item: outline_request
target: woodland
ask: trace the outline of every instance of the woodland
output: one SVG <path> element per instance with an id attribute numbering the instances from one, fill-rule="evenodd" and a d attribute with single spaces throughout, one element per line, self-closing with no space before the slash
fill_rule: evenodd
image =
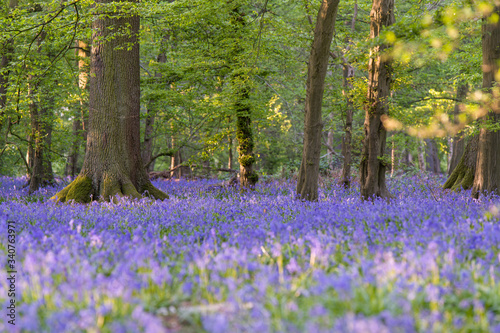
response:
<path id="1" fill-rule="evenodd" d="M 0 302 L 3 308 L 0 331 L 25 332 L 500 332 L 500 83 L 500 0 L 121 0 L 0 0 L 0 250 L 3 269 L 0 273 Z"/>

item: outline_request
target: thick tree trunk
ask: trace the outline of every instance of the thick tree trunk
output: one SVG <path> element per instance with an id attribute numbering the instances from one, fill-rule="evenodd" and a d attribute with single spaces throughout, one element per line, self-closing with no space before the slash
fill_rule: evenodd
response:
<path id="1" fill-rule="evenodd" d="M 391 74 L 392 70 L 390 60 L 383 57 L 383 52 L 387 47 L 384 45 L 379 45 L 370 50 L 369 71 L 369 81 L 366 105 L 365 106 L 365 136 L 361 161 L 360 172 L 361 195 L 364 200 L 368 200 L 374 196 L 379 197 L 389 197 L 391 196 L 386 187 L 385 178 L 387 159 L 384 155 L 386 143 L 386 130 L 381 120 L 382 115 L 386 114 L 387 110 L 387 100 L 390 94 L 391 84 Z M 392 25 L 395 21 L 394 14 L 394 0 L 373 0 L 370 16 L 371 20 L 370 29 L 370 37 L 373 39 L 378 37 L 383 27 Z"/>
<path id="2" fill-rule="evenodd" d="M 489 111 L 483 122 L 490 122 L 496 124 L 500 124 L 500 86 L 499 82 L 500 40 L 500 22 L 498 18 L 500 14 L 500 6 L 497 5 L 490 17 L 496 14 L 496 23 L 489 22 L 489 18 L 484 18 L 482 28 L 483 70 L 483 90 L 491 93 L 492 99 L 491 103 L 488 107 Z M 480 194 L 495 193 L 500 194 L 500 130 L 492 131 L 486 127 L 482 127 L 479 136 L 479 144 L 477 164 L 472 193 L 474 197 L 478 198 Z"/>
<path id="3" fill-rule="evenodd" d="M 451 157 L 448 169 L 448 175 L 452 175 L 451 174 L 458 164 L 460 159 L 464 152 L 465 144 L 465 139 L 463 133 L 459 132 L 454 136 L 452 140 L 451 153 Z M 464 83 L 458 86 L 457 91 L 457 100 L 463 100 L 466 96 L 468 92 L 468 84 Z M 460 111 L 460 102 L 456 102 L 454 109 L 454 120 L 455 124 L 458 124 L 458 118 Z"/>
<path id="4" fill-rule="evenodd" d="M 323 0 L 317 16 L 316 26 L 314 32 L 314 38 L 309 59 L 306 89 L 304 139 L 302 160 L 299 172 L 297 187 L 297 197 L 303 200 L 315 201 L 318 197 L 318 189 L 319 167 L 321 149 L 322 117 L 322 105 L 324 89 L 324 84 L 328 63 L 331 42 L 332 40 L 339 0 Z"/>
<path id="5" fill-rule="evenodd" d="M 470 138 L 465 148 L 465 150 L 459 162 L 447 180 L 443 187 L 444 189 L 459 190 L 463 189 L 466 190 L 471 188 L 473 184 L 474 180 L 474 176 L 476 171 L 476 163 L 478 148 L 479 136 L 477 135 Z"/>
<path id="6" fill-rule="evenodd" d="M 139 30 L 139 16 L 126 16 L 123 12 L 119 19 L 102 16 L 93 21 L 90 82 L 90 102 L 89 123 L 86 156 L 78 178 L 53 197 L 58 201 L 88 202 L 92 200 L 111 200 L 115 195 L 139 198 L 144 194 L 159 199 L 166 199 L 167 195 L 152 185 L 144 167 L 140 153 L 140 82 L 138 34 Z M 109 36 L 116 31 L 120 31 L 128 26 L 128 33 Z M 111 3 L 109 0 L 97 1 L 97 10 L 103 4 Z"/>
<path id="7" fill-rule="evenodd" d="M 440 173 L 440 163 L 438 153 L 438 148 L 435 140 L 433 139 L 427 139 L 425 140 L 426 144 L 425 148 L 426 156 L 426 171 L 428 171 L 434 173 Z"/>

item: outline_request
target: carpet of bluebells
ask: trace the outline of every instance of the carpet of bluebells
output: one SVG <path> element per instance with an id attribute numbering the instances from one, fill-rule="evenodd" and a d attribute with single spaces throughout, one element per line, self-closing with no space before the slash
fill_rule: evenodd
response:
<path id="1" fill-rule="evenodd" d="M 155 181 L 155 185 L 170 194 L 170 199 L 162 202 L 148 200 L 66 205 L 54 203 L 48 199 L 69 180 L 28 197 L 23 179 L 0 178 L 0 254 L 5 268 L 7 260 L 7 220 L 16 221 L 17 309 L 16 326 L 6 324 L 7 274 L 0 269 L 1 332 L 260 332 L 500 332 L 500 198 L 493 196 L 473 200 L 468 192 L 456 193 L 440 190 L 441 179 L 419 175 L 388 180 L 394 200 L 361 201 L 358 188 L 346 190 L 334 184 L 323 184 L 318 203 L 302 202 L 294 199 L 294 182 L 276 181 L 262 182 L 254 192 L 241 194 L 235 189 L 210 186 L 214 181 Z"/>

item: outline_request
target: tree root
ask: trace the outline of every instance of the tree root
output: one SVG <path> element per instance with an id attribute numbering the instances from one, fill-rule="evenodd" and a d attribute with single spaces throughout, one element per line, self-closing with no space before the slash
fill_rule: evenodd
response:
<path id="1" fill-rule="evenodd" d="M 108 175 L 104 175 L 100 186 L 100 190 L 98 196 L 95 190 L 92 181 L 89 177 L 80 175 L 72 182 L 62 190 L 52 197 L 51 200 L 62 203 L 66 202 L 87 203 L 97 199 L 100 201 L 110 201 L 117 203 L 119 197 L 126 197 L 134 199 L 140 199 L 146 197 L 153 199 L 157 199 L 161 200 L 168 199 L 168 195 L 155 187 L 149 182 L 141 189 L 144 194 L 142 196 L 129 179 L 120 180 L 120 178 Z"/>
<path id="2" fill-rule="evenodd" d="M 57 202 L 63 202 L 72 201 L 80 203 L 88 203 L 92 200 L 91 196 L 93 188 L 91 179 L 85 176 L 80 175 L 72 182 L 62 190 L 52 197 L 51 196 L 51 200 L 55 200 Z"/>

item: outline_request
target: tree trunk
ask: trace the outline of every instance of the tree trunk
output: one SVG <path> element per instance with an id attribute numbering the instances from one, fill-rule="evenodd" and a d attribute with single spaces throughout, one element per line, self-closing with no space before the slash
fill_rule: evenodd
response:
<path id="1" fill-rule="evenodd" d="M 459 162 L 447 180 L 443 187 L 445 189 L 450 189 L 455 191 L 463 189 L 465 190 L 469 189 L 473 186 L 475 171 L 476 173 L 476 162 L 478 149 L 479 137 L 480 136 L 476 135 L 471 137 L 465 148 L 465 150 Z"/>
<path id="2" fill-rule="evenodd" d="M 82 93 L 87 89 L 88 77 L 88 61 L 87 63 L 88 54 L 87 50 L 88 45 L 82 41 L 79 40 L 75 42 L 77 49 L 76 53 L 77 57 L 77 65 L 79 73 L 77 85 L 80 91 L 79 106 L 73 120 L 73 129 L 72 127 L 73 141 L 70 149 L 70 153 L 66 161 L 65 174 L 67 176 L 69 175 L 73 177 L 78 173 L 78 163 L 80 146 L 83 140 L 86 140 L 86 136 L 84 133 L 84 123 L 86 103 Z"/>
<path id="3" fill-rule="evenodd" d="M 73 141 L 70 148 L 70 153 L 67 159 L 65 169 L 65 175 L 73 177 L 78 173 L 77 166 L 79 153 L 78 155 L 81 140 L 80 135 L 81 137 L 82 128 L 80 118 L 77 116 L 73 121 L 72 133 L 73 137 Z"/>
<path id="4" fill-rule="evenodd" d="M 344 157 L 343 167 L 340 184 L 341 184 L 346 188 L 350 188 L 351 178 L 352 150 L 352 126 L 353 120 L 354 108 L 350 92 L 353 89 L 350 79 L 354 77 L 354 68 L 350 64 L 346 63 L 343 66 L 343 78 L 344 94 L 346 97 L 346 119 L 344 128 L 345 132 L 342 149 Z"/>
<path id="5" fill-rule="evenodd" d="M 497 125 L 500 125 L 500 89 L 499 78 L 500 44 L 500 21 L 497 19 L 500 14 L 500 6 L 496 5 L 493 12 L 488 18 L 483 18 L 482 32 L 483 66 L 483 91 L 491 94 L 492 100 L 490 105 L 488 105 L 489 112 L 483 120 L 483 122 L 490 122 Z M 482 127 L 479 136 L 479 144 L 477 164 L 472 193 L 474 197 L 478 198 L 480 194 L 495 193 L 500 194 L 500 130 L 492 131 L 486 127 Z M 496 15 L 496 23 L 489 22 L 493 15 Z"/>
<path id="6" fill-rule="evenodd" d="M 252 169 L 255 162 L 254 151 L 253 153 L 254 145 L 251 116 L 251 110 L 249 104 L 249 88 L 248 83 L 249 77 L 245 75 L 238 75 L 233 81 L 236 87 L 235 99 L 236 101 L 235 106 L 237 121 L 237 126 L 236 137 L 238 141 L 238 149 L 239 156 L 238 160 L 240 165 L 240 185 L 242 189 L 251 188 L 258 182 L 258 174 Z"/>
<path id="7" fill-rule="evenodd" d="M 32 154 L 30 157 L 31 163 L 31 171 L 29 179 L 29 195 L 36 191 L 41 187 L 45 187 L 54 183 L 54 177 L 52 169 L 52 165 L 50 159 L 49 152 L 51 145 L 52 121 L 50 113 L 53 106 L 53 98 L 48 97 L 47 105 L 41 107 L 38 102 L 33 99 L 30 105 L 31 128 L 32 132 L 30 140 L 32 146 L 31 150 Z"/>
<path id="8" fill-rule="evenodd" d="M 12 39 L 5 41 L 3 45 L 0 45 L 0 116 L 3 115 L 4 109 L 6 107 L 7 97 L 7 89 L 8 79 L 10 72 L 8 68 L 12 58 L 12 54 L 14 51 L 13 43 Z M 18 0 L 9 0 L 9 11 L 13 10 L 18 4 Z M 2 117 L 0 117 L 0 130 L 2 127 Z"/>
<path id="9" fill-rule="evenodd" d="M 141 153 L 142 159 L 144 164 L 148 163 L 152 159 L 153 155 L 153 141 L 154 125 L 155 117 L 153 109 L 152 111 L 152 106 L 149 106 L 146 112 L 144 135 L 143 145 Z M 146 169 L 148 173 L 154 170 L 154 161 L 148 165 Z"/>
<path id="10" fill-rule="evenodd" d="M 351 91 L 353 88 L 351 80 L 354 76 L 354 67 L 346 61 L 344 56 L 343 63 L 343 94 L 346 98 L 346 118 L 344 130 L 345 134 L 344 135 L 342 150 L 344 158 L 343 167 L 340 183 L 342 185 L 346 188 L 350 188 L 351 178 L 352 152 L 352 128 L 354 109 L 354 104 L 353 104 Z M 351 22 L 350 21 L 351 34 L 355 34 L 355 25 L 357 17 L 358 9 L 357 1 L 355 1 L 353 15 Z M 350 38 L 346 38 L 347 45 L 347 50 L 349 50 L 351 46 L 351 42 Z"/>
<path id="11" fill-rule="evenodd" d="M 392 70 L 390 60 L 383 57 L 383 53 L 387 46 L 379 45 L 370 50 L 369 71 L 369 81 L 366 105 L 365 106 L 365 124 L 364 122 L 365 136 L 360 167 L 360 173 L 361 195 L 364 200 L 368 200 L 374 196 L 379 197 L 389 197 L 391 196 L 386 187 L 385 178 L 386 165 L 388 164 L 384 155 L 386 143 L 386 130 L 380 118 L 387 112 L 387 100 L 390 94 L 391 84 L 391 74 Z M 373 0 L 370 16 L 371 20 L 370 27 L 370 37 L 373 39 L 378 37 L 383 27 L 392 25 L 395 21 L 394 14 L 394 0 Z"/>
<path id="12" fill-rule="evenodd" d="M 314 32 L 314 38 L 310 54 L 308 66 L 308 74 L 306 86 L 305 118 L 303 151 L 302 160 L 299 172 L 297 187 L 297 197 L 303 200 L 315 201 L 318 197 L 318 189 L 319 167 L 321 149 L 322 117 L 322 105 L 324 89 L 324 84 L 328 63 L 330 47 L 333 35 L 339 0 L 323 0 L 317 16 L 316 26 Z"/>
<path id="13" fill-rule="evenodd" d="M 233 151 L 232 147 L 233 141 L 231 136 L 229 133 L 228 138 L 228 169 L 232 169 L 233 167 Z"/>
<path id="14" fill-rule="evenodd" d="M 448 169 L 448 175 L 452 175 L 451 174 L 458 164 L 460 159 L 464 152 L 465 142 L 463 134 L 459 132 L 453 137 L 452 141 L 451 152 L 452 150 L 450 162 Z M 466 96 L 468 92 L 468 84 L 462 82 L 457 89 L 457 100 L 463 100 Z M 456 102 L 454 109 L 454 120 L 455 124 L 458 124 L 458 118 L 460 111 L 460 102 Z"/>
<path id="15" fill-rule="evenodd" d="M 231 75 L 231 87 L 233 91 L 234 105 L 234 109 L 236 116 L 236 138 L 238 142 L 237 150 L 239 154 L 238 161 L 240 165 L 240 185 L 242 190 L 254 187 L 258 180 L 258 175 L 254 170 L 255 157 L 253 152 L 254 146 L 254 140 L 252 128 L 252 117 L 249 96 L 250 98 L 250 69 L 241 64 L 233 64 L 233 71 Z M 243 15 L 238 6 L 232 11 L 232 23 L 236 32 L 235 38 L 240 38 L 244 32 L 245 22 Z M 235 58 L 241 57 L 242 50 L 241 45 L 237 44 L 232 53 Z"/>
<path id="16" fill-rule="evenodd" d="M 140 82 L 138 34 L 139 30 L 139 16 L 121 13 L 120 18 L 101 16 L 94 20 L 92 26 L 93 33 L 92 40 L 90 83 L 90 105 L 87 147 L 83 166 L 78 177 L 53 198 L 60 201 L 88 202 L 92 200 L 111 200 L 115 195 L 139 198 L 144 194 L 159 199 L 169 198 L 166 194 L 154 187 L 151 183 L 144 167 L 140 153 Z M 125 27 L 129 28 L 129 33 L 110 36 L 114 31 L 122 31 Z M 96 1 L 97 10 L 103 4 L 109 4 L 110 0 Z"/>
<path id="17" fill-rule="evenodd" d="M 150 101 L 149 105 L 147 109 L 146 114 L 144 136 L 143 147 L 141 152 L 143 161 L 147 166 L 146 170 L 148 173 L 154 170 L 155 159 L 149 164 L 153 157 L 154 129 L 155 115 L 157 110 L 153 101 Z M 166 63 L 166 54 L 163 52 L 158 55 L 157 59 L 158 63 Z M 156 71 L 154 77 L 158 80 L 162 78 L 162 74 Z M 168 36 L 163 36 L 163 43 L 166 43 L 168 40 Z"/>
<path id="18" fill-rule="evenodd" d="M 433 173 L 440 173 L 440 163 L 438 153 L 438 148 L 435 140 L 433 139 L 425 139 L 426 145 L 425 149 L 426 153 L 426 170 Z"/>

